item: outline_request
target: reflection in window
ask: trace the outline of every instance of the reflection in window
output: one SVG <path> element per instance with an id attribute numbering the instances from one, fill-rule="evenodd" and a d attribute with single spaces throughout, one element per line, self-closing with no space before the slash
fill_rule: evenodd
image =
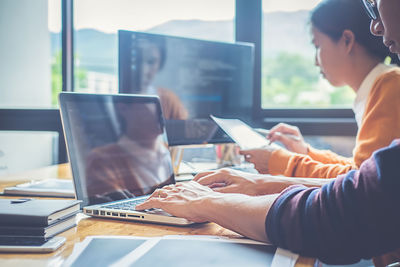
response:
<path id="1" fill-rule="evenodd" d="M 235 0 L 220 0 L 216 1 L 210 0 L 171 0 L 167 1 L 163 0 L 117 0 L 113 1 L 103 0 L 74 0 L 74 26 L 75 34 L 74 38 L 75 68 L 75 91 L 105 93 L 118 93 L 118 40 L 117 31 L 121 29 L 133 31 L 143 31 L 153 33 L 165 34 L 185 37 L 230 42 L 234 41 L 234 26 L 233 22 L 235 10 Z"/>

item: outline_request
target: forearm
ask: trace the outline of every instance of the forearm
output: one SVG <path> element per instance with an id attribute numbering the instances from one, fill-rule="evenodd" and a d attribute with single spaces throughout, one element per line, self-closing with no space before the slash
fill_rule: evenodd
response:
<path id="1" fill-rule="evenodd" d="M 400 143 L 396 142 L 391 148 L 383 149 L 377 152 L 361 166 L 360 170 L 350 172 L 345 176 L 340 176 L 329 184 L 319 188 L 292 187 L 282 193 L 268 212 L 266 223 L 267 232 L 271 241 L 279 246 L 310 257 L 317 257 L 328 263 L 352 263 L 364 258 L 369 258 L 399 247 L 400 234 L 397 229 L 400 222 L 400 216 L 398 212 L 399 199 L 398 192 L 400 187 L 398 159 L 400 158 Z"/>
<path id="2" fill-rule="evenodd" d="M 268 162 L 268 173 L 274 175 L 283 175 L 289 177 L 298 177 L 321 178 L 334 178 L 341 174 L 344 174 L 353 169 L 358 169 L 354 164 L 325 164 L 318 161 L 314 160 L 308 155 L 303 155 L 289 152 L 283 149 L 280 149 L 273 152 Z"/>
<path id="3" fill-rule="evenodd" d="M 329 179 L 309 178 L 300 178 L 277 176 L 263 175 L 258 181 L 257 186 L 259 196 L 260 195 L 272 194 L 279 193 L 283 190 L 290 186 L 295 185 L 303 185 L 307 187 L 321 187 L 324 185 L 329 183 L 336 178 Z"/>
<path id="4" fill-rule="evenodd" d="M 354 164 L 352 158 L 349 158 L 341 156 L 329 150 L 322 150 L 316 149 L 310 146 L 309 147 L 308 153 L 307 155 L 311 157 L 313 160 L 326 164 L 335 164 L 350 165 Z"/>
<path id="5" fill-rule="evenodd" d="M 208 221 L 214 222 L 228 229 L 232 230 L 252 239 L 259 240 L 259 241 L 268 242 L 268 240 L 265 229 L 265 219 L 270 207 L 276 199 L 277 195 L 272 195 L 252 197 L 250 196 L 239 194 L 215 194 L 215 195 L 207 199 L 203 205 L 201 205 L 199 212 L 203 213 L 207 217 Z"/>

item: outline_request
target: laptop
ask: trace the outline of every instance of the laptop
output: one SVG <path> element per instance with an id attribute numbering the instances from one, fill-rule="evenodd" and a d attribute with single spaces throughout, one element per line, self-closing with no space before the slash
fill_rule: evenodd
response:
<path id="1" fill-rule="evenodd" d="M 165 129 L 165 125 L 160 102 L 158 96 L 89 94 L 64 92 L 59 95 L 61 115 L 73 177 L 74 185 L 77 199 L 82 201 L 82 209 L 85 214 L 96 217 L 119 219 L 180 225 L 186 225 L 194 223 L 183 218 L 175 217 L 159 209 L 155 209 L 144 211 L 135 211 L 135 205 L 144 202 L 153 191 L 166 185 L 175 183 L 175 179 Z"/>

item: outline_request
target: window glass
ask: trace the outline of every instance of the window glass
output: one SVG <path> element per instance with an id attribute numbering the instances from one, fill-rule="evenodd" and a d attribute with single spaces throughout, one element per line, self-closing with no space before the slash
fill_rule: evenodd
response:
<path id="1" fill-rule="evenodd" d="M 344 87 L 336 88 L 330 85 L 320 74 L 320 70 L 315 64 L 315 50 L 311 42 L 311 38 L 309 22 L 309 11 L 316 6 L 320 0 L 283 0 L 279 1 L 267 0 L 263 0 L 263 24 L 262 67 L 262 108 L 349 108 L 353 101 L 355 95 L 352 89 L 348 87 Z"/>
<path id="2" fill-rule="evenodd" d="M 37 132 L 13 131 L 0 131 L 0 176 L 39 168 L 41 167 L 53 165 L 58 163 L 58 146 L 54 144 L 58 144 L 58 133 L 41 131 Z M 30 177 L 27 179 L 35 179 L 41 177 Z"/>
<path id="3" fill-rule="evenodd" d="M 117 31 L 121 29 L 132 31 L 143 31 L 152 33 L 165 34 L 185 37 L 230 42 L 234 41 L 234 26 L 233 22 L 235 10 L 235 0 L 168 0 L 116 0 L 112 1 L 104 0 L 74 0 L 74 50 L 75 62 L 74 71 L 75 81 L 74 85 L 75 91 L 105 93 L 116 93 L 118 89 L 118 40 Z"/>
<path id="4" fill-rule="evenodd" d="M 356 138 L 353 136 L 324 136 L 306 135 L 304 137 L 305 141 L 313 147 L 317 149 L 330 150 L 342 156 L 347 157 L 352 157 L 354 146 L 355 148 Z"/>
<path id="5" fill-rule="evenodd" d="M 0 93 L 0 108 L 39 108 L 57 106 L 57 94 L 61 89 L 61 44 L 61 0 L 1 0 L 0 5 L 0 41 L 1 45 L 0 56 L 2 62 L 1 66 Z"/>
<path id="6" fill-rule="evenodd" d="M 35 109 L 49 108 L 58 106 L 57 96 L 61 89 L 61 0 L 0 0 L 0 57 L 1 61 L 0 70 L 1 75 L 0 84 L 0 109 L 22 108 Z M 16 172 L 50 165 L 57 162 L 58 141 L 58 133 L 49 132 L 0 131 L 0 176 Z"/>

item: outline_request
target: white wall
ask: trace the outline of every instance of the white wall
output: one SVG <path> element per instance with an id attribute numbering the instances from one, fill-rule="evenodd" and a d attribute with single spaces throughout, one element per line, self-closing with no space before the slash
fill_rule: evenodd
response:
<path id="1" fill-rule="evenodd" d="M 57 146 L 54 146 L 58 137 L 58 133 L 52 132 L 31 132 L 27 133 L 23 132 L 0 132 L 0 176 L 20 172 L 22 171 L 36 169 L 40 167 L 52 165 L 57 158 L 55 154 Z M 37 178 L 39 177 L 26 177 L 27 180 Z"/>
<path id="2" fill-rule="evenodd" d="M 48 28 L 48 0 L 0 0 L 0 108 L 42 108 L 51 106 L 51 59 L 50 34 Z M 53 164 L 54 152 L 54 133 L 0 132 L 0 175 L 6 174 Z"/>
<path id="3" fill-rule="evenodd" d="M 48 4 L 47 0 L 0 0 L 0 107 L 51 107 L 51 61 L 50 34 L 48 28 Z"/>

